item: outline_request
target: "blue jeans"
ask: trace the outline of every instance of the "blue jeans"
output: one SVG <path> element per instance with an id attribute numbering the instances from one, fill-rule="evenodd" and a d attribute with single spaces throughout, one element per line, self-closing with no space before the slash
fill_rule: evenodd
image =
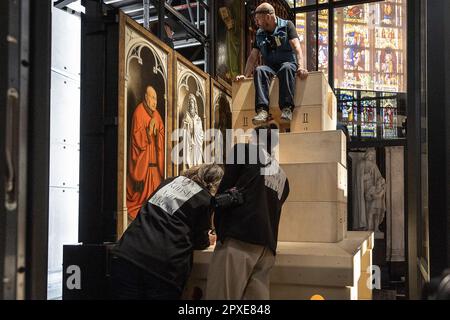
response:
<path id="1" fill-rule="evenodd" d="M 113 257 L 111 264 L 111 284 L 113 297 L 112 298 L 116 300 L 179 300 L 182 293 L 180 289 L 154 276 L 148 272 L 126 260 L 119 257 Z"/>
<path id="2" fill-rule="evenodd" d="M 287 62 L 277 66 L 258 66 L 255 70 L 254 74 L 255 94 L 255 111 L 261 108 L 267 111 L 269 110 L 269 90 L 272 79 L 276 75 L 279 80 L 279 106 L 281 110 L 287 107 L 293 109 L 294 107 L 294 101 L 296 77 L 297 63 Z"/>

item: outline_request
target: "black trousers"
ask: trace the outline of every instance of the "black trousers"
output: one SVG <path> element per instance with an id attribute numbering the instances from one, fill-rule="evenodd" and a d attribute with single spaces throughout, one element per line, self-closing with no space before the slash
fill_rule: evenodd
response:
<path id="1" fill-rule="evenodd" d="M 179 300 L 182 294 L 181 289 L 150 274 L 150 273 L 126 260 L 119 257 L 113 257 L 111 264 L 111 278 L 112 298 L 116 300 Z"/>
<path id="2" fill-rule="evenodd" d="M 269 90 L 272 79 L 276 75 L 279 80 L 279 105 L 281 110 L 287 107 L 293 109 L 294 107 L 294 101 L 297 65 L 296 63 L 286 62 L 277 67 L 270 67 L 265 65 L 256 67 L 254 74 L 255 96 L 255 109 L 256 113 L 261 108 L 267 111 L 269 110 Z"/>

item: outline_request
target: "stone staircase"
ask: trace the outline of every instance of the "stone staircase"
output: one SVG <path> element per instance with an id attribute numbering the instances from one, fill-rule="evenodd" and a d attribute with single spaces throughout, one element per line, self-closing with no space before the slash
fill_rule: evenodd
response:
<path id="1" fill-rule="evenodd" d="M 290 126 L 281 126 L 279 146 L 279 162 L 286 173 L 290 184 L 290 194 L 283 208 L 279 229 L 279 239 L 276 262 L 271 274 L 271 299 L 309 299 L 316 294 L 328 300 L 372 299 L 371 281 L 372 253 L 374 238 L 372 232 L 347 232 L 347 190 L 346 137 L 341 131 L 336 131 L 337 107 L 336 98 L 325 77 L 322 72 L 314 72 L 305 80 L 297 80 L 294 115 Z M 254 115 L 254 88 L 252 78 L 233 84 L 233 129 L 252 129 L 251 119 Z M 196 287 L 201 290 L 205 288 L 207 271 L 213 248 L 195 253 L 193 271 L 187 287 L 187 296 Z M 271 112 L 275 122 L 279 122 L 280 112 L 278 105 L 278 80 L 274 79 L 271 86 Z"/>

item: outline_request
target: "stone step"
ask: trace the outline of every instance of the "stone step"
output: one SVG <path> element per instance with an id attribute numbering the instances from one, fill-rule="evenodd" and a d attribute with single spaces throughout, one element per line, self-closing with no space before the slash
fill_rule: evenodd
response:
<path id="1" fill-rule="evenodd" d="M 294 103 L 295 107 L 312 106 L 326 106 L 331 108 L 336 106 L 336 98 L 323 72 L 310 72 L 308 78 L 305 80 L 301 80 L 297 78 L 296 85 L 296 89 Z M 253 111 L 255 108 L 255 91 L 253 78 L 248 78 L 238 82 L 233 82 L 232 87 L 232 95 L 233 99 L 232 104 L 232 111 L 241 111 L 246 110 Z M 275 109 L 279 109 L 279 88 L 278 79 L 275 77 L 271 84 L 269 91 L 270 102 L 269 107 Z M 329 109 L 330 117 L 335 118 L 337 114 L 333 114 Z"/>
<path id="2" fill-rule="evenodd" d="M 314 201 L 347 203 L 347 170 L 341 163 L 312 163 L 290 164 L 282 164 L 281 166 L 288 178 L 289 182 L 290 192 L 287 201 L 292 202 L 309 202 Z"/>
<path id="3" fill-rule="evenodd" d="M 283 206 L 280 220 L 278 236 L 279 241 L 296 242 L 336 243 L 341 241 L 345 238 L 347 230 L 347 204 L 338 202 L 293 202 L 287 201 Z"/>
<path id="4" fill-rule="evenodd" d="M 337 122 L 337 100 L 325 77 L 322 72 L 312 72 L 306 80 L 297 79 L 296 86 L 296 92 L 294 102 L 295 107 L 292 121 L 289 125 L 281 124 L 280 119 L 281 114 L 278 101 L 279 89 L 279 82 L 276 77 L 272 82 L 270 88 L 270 111 L 275 122 L 281 127 L 282 131 L 299 132 L 311 132 L 335 130 Z M 245 79 L 245 80 L 233 83 L 232 89 L 233 93 L 232 112 L 233 110 L 233 128 L 244 128 L 253 126 L 251 120 L 255 114 L 255 92 L 253 79 Z"/>
<path id="5" fill-rule="evenodd" d="M 280 164 L 318 163 L 332 163 L 337 162 L 346 167 L 346 138 L 343 132 L 339 130 L 337 131 L 329 131 L 310 133 L 280 133 L 279 140 L 279 160 Z"/>
<path id="6" fill-rule="evenodd" d="M 299 133 L 308 132 L 332 131 L 336 129 L 337 122 L 329 117 L 324 115 L 322 107 L 319 105 L 317 106 L 312 106 L 298 107 L 294 109 L 292 122 L 288 123 L 281 121 L 281 112 L 278 108 L 270 110 L 270 116 L 269 120 L 277 125 L 281 132 Z M 240 111 L 232 111 L 232 127 L 236 129 L 245 129 L 245 130 L 256 127 L 252 122 L 252 120 L 255 115 L 255 111 L 251 110 L 244 110 Z"/>
<path id="7" fill-rule="evenodd" d="M 281 299 L 294 300 L 309 299 L 314 295 L 320 295 L 327 300 L 338 299 L 356 299 L 360 297 L 358 291 L 363 285 L 362 281 L 367 281 L 367 275 L 361 276 L 363 249 L 366 256 L 372 253 L 370 242 L 373 242 L 373 232 L 348 232 L 348 237 L 337 243 L 278 242 L 276 261 L 271 273 L 271 299 Z M 205 290 L 208 268 L 214 248 L 211 247 L 203 251 L 195 251 L 193 270 L 186 289 L 186 296 L 190 295 L 194 287 Z M 369 298 L 369 292 L 365 292 L 362 298 Z"/>
<path id="8" fill-rule="evenodd" d="M 358 300 L 358 289 L 356 286 L 352 287 L 348 286 L 337 287 L 310 285 L 281 284 L 275 284 L 271 283 L 270 288 L 270 300 L 312 300 L 312 297 L 319 296 L 325 300 Z"/>
<path id="9" fill-rule="evenodd" d="M 286 164 L 339 163 L 346 168 L 346 138 L 343 132 L 339 130 L 337 131 L 311 132 L 309 133 L 279 133 L 279 144 L 278 159 L 280 164 Z M 234 131 L 235 137 L 232 142 L 247 143 L 252 133 L 251 127 Z"/>
<path id="10" fill-rule="evenodd" d="M 309 106 L 303 106 L 295 108 L 293 114 L 293 118 L 290 125 L 290 132 L 295 133 L 310 132 L 314 132 L 336 130 L 337 126 L 337 119 L 335 115 L 337 108 L 335 105 L 324 106 L 322 105 L 313 105 Z"/>

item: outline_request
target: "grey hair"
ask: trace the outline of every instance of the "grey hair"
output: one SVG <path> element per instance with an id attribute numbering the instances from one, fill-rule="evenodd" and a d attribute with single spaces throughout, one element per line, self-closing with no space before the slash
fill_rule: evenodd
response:
<path id="1" fill-rule="evenodd" d="M 195 95 L 191 93 L 188 96 L 188 105 L 189 107 L 189 102 L 191 99 L 194 100 L 195 104 L 194 105 L 195 112 L 198 116 L 198 103 Z M 189 109 L 188 110 L 189 112 Z"/>
<path id="2" fill-rule="evenodd" d="M 215 194 L 222 179 L 224 174 L 222 167 L 216 164 L 205 164 L 193 167 L 182 172 L 181 175 L 186 177 L 194 181 L 200 185 L 208 190 L 211 194 Z"/>

